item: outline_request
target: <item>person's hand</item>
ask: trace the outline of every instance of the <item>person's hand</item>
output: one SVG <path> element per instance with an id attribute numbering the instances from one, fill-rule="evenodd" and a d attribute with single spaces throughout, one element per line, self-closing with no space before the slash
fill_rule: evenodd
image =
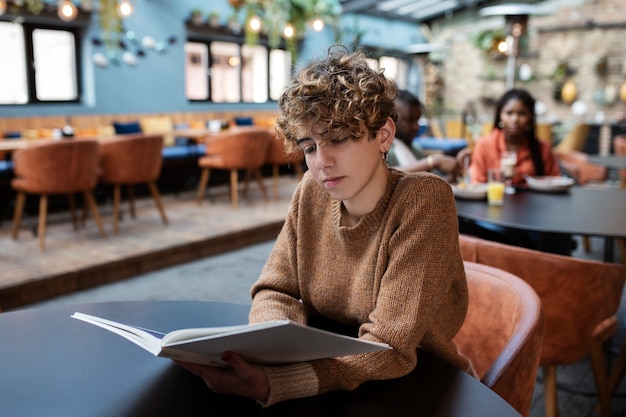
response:
<path id="1" fill-rule="evenodd" d="M 468 166 L 471 161 L 471 155 L 472 151 L 471 151 L 470 147 L 465 147 L 457 153 L 456 158 L 458 162 L 459 160 L 459 164 L 461 167 Z M 464 163 L 467 158 L 467 165 Z"/>
<path id="2" fill-rule="evenodd" d="M 442 154 L 434 154 L 433 157 L 434 167 L 440 171 L 446 174 L 446 178 L 449 182 L 451 181 L 455 181 L 457 177 L 461 170 L 461 166 L 458 162 L 456 158 Z"/>
<path id="3" fill-rule="evenodd" d="M 216 393 L 236 395 L 249 398 L 260 401 L 267 401 L 269 394 L 269 386 L 265 374 L 260 366 L 250 364 L 240 357 L 241 356 L 233 352 L 225 352 L 221 359 L 229 364 L 231 368 L 227 369 L 179 361 L 175 361 L 176 364 L 196 375 L 202 378 L 208 387 Z"/>

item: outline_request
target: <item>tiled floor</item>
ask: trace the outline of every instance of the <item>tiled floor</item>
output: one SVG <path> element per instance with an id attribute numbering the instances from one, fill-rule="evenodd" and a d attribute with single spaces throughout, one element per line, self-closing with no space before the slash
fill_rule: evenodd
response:
<path id="1" fill-rule="evenodd" d="M 120 300 L 153 299 L 175 299 L 202 300 L 249 303 L 249 287 L 258 275 L 271 249 L 277 228 L 287 210 L 289 198 L 296 184 L 296 179 L 285 177 L 281 179 L 281 200 L 265 203 L 253 185 L 249 204 L 244 199 L 238 211 L 231 210 L 225 188 L 212 191 L 216 201 L 198 207 L 195 203 L 193 193 L 164 197 L 171 225 L 163 226 L 150 200 L 141 201 L 137 220 L 123 219 L 119 235 L 101 239 L 92 221 L 88 221 L 86 227 L 75 234 L 65 215 L 56 216 L 50 229 L 45 253 L 39 253 L 36 240 L 25 223 L 20 240 L 11 241 L 9 222 L 0 225 L 0 301 L 3 293 L 11 294 L 9 287 L 23 281 L 29 284 L 23 292 L 32 297 L 33 292 L 43 295 L 68 291 L 68 294 L 14 308 L 32 308 L 55 304 Z M 559 408 L 561 417 L 595 416 L 595 397 L 559 389 Z M 575 387 L 591 392 L 595 389 L 590 365 L 586 359 L 578 363 L 558 369 L 559 384 L 565 387 Z M 530 417 L 544 416 L 542 376 L 539 372 Z M 626 384 L 623 383 L 613 400 L 614 416 L 626 416 Z M 87 277 L 101 274 L 110 284 L 74 292 L 70 285 L 86 285 Z M 579 248 L 573 255 L 588 258 L 602 258 L 602 241 L 593 239 L 593 252 L 585 253 Z M 191 258 L 196 260 L 154 270 L 154 265 L 176 262 L 184 258 Z M 110 207 L 102 209 L 107 231 L 111 229 Z M 619 345 L 626 331 L 621 327 L 613 345 Z M 246 229 L 267 225 L 258 233 L 245 234 Z M 132 279 L 114 281 L 116 272 L 126 279 L 133 270 Z M 107 263 L 122 264 L 104 274 Z M 624 323 L 624 313 L 620 312 L 620 323 Z M 123 261 L 130 258 L 140 259 L 134 262 Z M 67 277 L 73 274 L 80 277 L 72 279 Z"/>

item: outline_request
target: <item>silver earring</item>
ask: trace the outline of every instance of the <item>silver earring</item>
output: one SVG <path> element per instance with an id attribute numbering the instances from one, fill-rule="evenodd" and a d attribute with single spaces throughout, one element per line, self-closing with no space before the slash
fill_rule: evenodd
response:
<path id="1" fill-rule="evenodd" d="M 388 152 L 383 152 L 382 154 L 382 158 L 385 163 L 387 164 L 388 162 Z"/>
<path id="2" fill-rule="evenodd" d="M 504 124 L 501 120 L 498 124 L 499 129 L 500 128 L 503 128 L 504 126 Z"/>

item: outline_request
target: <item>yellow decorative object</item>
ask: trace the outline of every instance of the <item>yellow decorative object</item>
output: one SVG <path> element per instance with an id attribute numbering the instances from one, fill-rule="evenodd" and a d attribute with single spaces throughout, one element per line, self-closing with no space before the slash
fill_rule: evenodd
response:
<path id="1" fill-rule="evenodd" d="M 564 103 L 569 104 L 573 103 L 577 97 L 577 88 L 574 82 L 570 78 L 563 86 L 561 90 L 561 97 Z"/>
<path id="2" fill-rule="evenodd" d="M 620 93 L 619 94 L 621 101 L 626 102 L 626 81 L 621 85 L 620 89 Z"/>

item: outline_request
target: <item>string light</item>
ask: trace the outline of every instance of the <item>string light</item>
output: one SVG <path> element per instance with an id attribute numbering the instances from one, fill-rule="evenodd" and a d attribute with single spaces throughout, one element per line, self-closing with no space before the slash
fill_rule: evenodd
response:
<path id="1" fill-rule="evenodd" d="M 262 24 L 261 19 L 257 15 L 253 16 L 249 19 L 248 24 L 249 29 L 253 31 L 254 32 L 258 32 L 261 30 Z"/>
<path id="2" fill-rule="evenodd" d="M 294 37 L 295 33 L 295 29 L 293 25 L 288 23 L 284 28 L 283 31 L 283 36 L 287 39 Z"/>
<path id="3" fill-rule="evenodd" d="M 319 32 L 319 31 L 323 30 L 324 26 L 324 23 L 322 19 L 317 18 L 312 22 L 312 26 L 314 30 Z"/>
<path id="4" fill-rule="evenodd" d="M 121 0 L 118 4 L 117 11 L 119 15 L 120 16 L 124 18 L 128 17 L 133 14 L 134 10 L 134 6 L 130 0 Z"/>
<path id="5" fill-rule="evenodd" d="M 64 21 L 72 21 L 77 17 L 78 11 L 77 7 L 69 0 L 63 0 L 58 4 L 57 14 L 60 19 Z"/>

